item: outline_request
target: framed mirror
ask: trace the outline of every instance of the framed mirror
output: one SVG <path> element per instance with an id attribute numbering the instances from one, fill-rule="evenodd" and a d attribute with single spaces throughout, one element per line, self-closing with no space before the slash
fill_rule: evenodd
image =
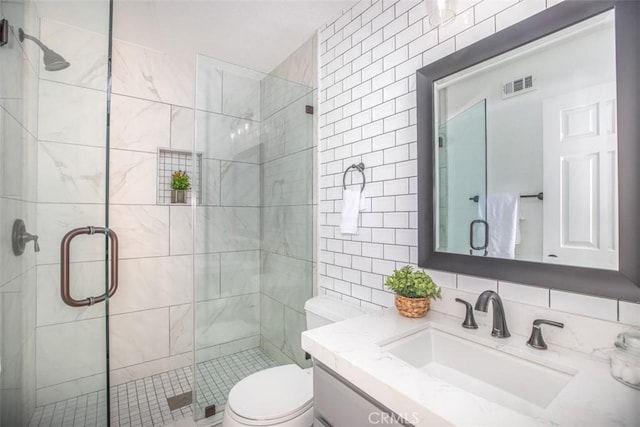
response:
<path id="1" fill-rule="evenodd" d="M 637 2 L 615 1 L 584 2 L 568 0 L 417 71 L 418 120 L 419 266 L 631 301 L 640 301 L 639 191 L 640 187 L 639 71 L 640 8 Z"/>

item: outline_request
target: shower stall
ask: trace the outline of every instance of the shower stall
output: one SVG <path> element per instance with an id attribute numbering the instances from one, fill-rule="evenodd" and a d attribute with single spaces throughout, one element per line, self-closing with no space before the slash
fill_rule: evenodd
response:
<path id="1" fill-rule="evenodd" d="M 315 76 L 316 40 L 310 39 L 270 73 L 259 72 L 202 55 L 178 57 L 112 37 L 112 2 L 103 1 L 56 4 L 0 1 L 0 18 L 8 33 L 0 53 L 0 425 L 162 425 L 184 418 L 219 417 L 231 386 L 259 369 L 287 363 L 310 366 L 300 346 L 300 333 L 305 327 L 303 304 L 312 294 L 315 266 L 316 195 Z M 185 204 L 171 203 L 170 175 L 179 170 L 188 173 L 191 184 Z M 14 253 L 16 243 L 24 249 Z"/>

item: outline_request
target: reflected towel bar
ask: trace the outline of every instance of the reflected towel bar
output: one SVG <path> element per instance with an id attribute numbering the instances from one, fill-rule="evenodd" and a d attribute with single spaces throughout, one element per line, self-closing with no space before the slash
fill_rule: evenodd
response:
<path id="1" fill-rule="evenodd" d="M 72 307 L 77 307 L 90 306 L 103 301 L 108 297 L 112 297 L 116 292 L 118 285 L 118 237 L 114 231 L 103 227 L 98 227 L 88 226 L 71 230 L 64 236 L 61 243 L 60 268 L 61 274 L 60 279 L 61 293 L 61 297 L 65 304 Z M 71 295 L 70 288 L 70 245 L 72 240 L 79 235 L 92 235 L 98 233 L 105 234 L 109 237 L 111 244 L 111 250 L 110 263 L 111 269 L 110 286 L 107 292 L 101 295 L 95 297 L 91 296 L 84 299 L 78 300 L 74 299 Z"/>
<path id="2" fill-rule="evenodd" d="M 544 195 L 543 192 L 540 192 L 536 194 L 525 195 L 521 195 L 520 198 L 537 198 L 538 200 L 542 200 L 544 199 Z M 477 195 L 474 196 L 469 198 L 469 200 L 475 202 L 476 204 L 479 200 L 479 196 Z"/>

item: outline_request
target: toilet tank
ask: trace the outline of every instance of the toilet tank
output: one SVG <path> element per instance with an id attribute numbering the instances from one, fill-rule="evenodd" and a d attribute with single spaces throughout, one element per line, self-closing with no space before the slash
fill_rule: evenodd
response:
<path id="1" fill-rule="evenodd" d="M 314 329 L 332 323 L 366 314 L 368 311 L 353 303 L 340 300 L 326 295 L 322 295 L 311 298 L 305 302 L 305 308 L 307 324 L 307 329 Z"/>

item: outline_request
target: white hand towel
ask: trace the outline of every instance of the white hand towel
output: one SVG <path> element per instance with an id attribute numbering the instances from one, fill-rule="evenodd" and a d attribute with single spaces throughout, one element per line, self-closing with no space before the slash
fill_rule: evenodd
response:
<path id="1" fill-rule="evenodd" d="M 357 234 L 358 230 L 357 224 L 359 215 L 361 198 L 361 191 L 359 187 L 349 188 L 343 191 L 343 198 L 340 230 L 342 234 Z"/>
<path id="2" fill-rule="evenodd" d="M 515 259 L 515 247 L 519 231 L 519 204 L 520 198 L 518 194 L 506 193 L 498 193 L 494 194 L 488 194 L 486 200 L 486 220 L 489 225 L 489 236 L 488 255 L 494 257 Z"/>
<path id="3" fill-rule="evenodd" d="M 361 192 L 359 208 L 360 211 L 369 211 L 370 207 L 370 199 L 365 195 L 365 191 L 363 189 Z"/>

